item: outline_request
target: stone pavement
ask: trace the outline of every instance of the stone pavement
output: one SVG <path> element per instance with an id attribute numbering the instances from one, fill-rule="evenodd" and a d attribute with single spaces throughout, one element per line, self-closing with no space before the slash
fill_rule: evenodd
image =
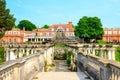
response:
<path id="1" fill-rule="evenodd" d="M 89 78 L 82 72 L 40 72 L 31 80 L 89 80 L 91 79 L 87 79 Z"/>
<path id="2" fill-rule="evenodd" d="M 82 72 L 71 72 L 71 70 L 69 70 L 65 60 L 55 60 L 55 65 L 56 63 L 55 69 L 54 67 L 53 71 L 49 72 L 40 72 L 31 80 L 91 80 L 87 78 L 89 77 Z"/>

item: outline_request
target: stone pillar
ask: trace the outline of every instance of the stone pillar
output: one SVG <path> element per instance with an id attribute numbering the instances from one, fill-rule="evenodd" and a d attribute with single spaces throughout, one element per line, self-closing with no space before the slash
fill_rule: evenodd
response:
<path id="1" fill-rule="evenodd" d="M 115 50 L 112 50 L 112 60 L 115 60 Z"/>
<path id="2" fill-rule="evenodd" d="M 22 57 L 22 52 L 20 48 L 19 51 L 19 57 Z"/>
<path id="3" fill-rule="evenodd" d="M 43 43 L 45 41 L 43 37 Z"/>
<path id="4" fill-rule="evenodd" d="M 33 54 L 33 49 L 31 49 L 31 54 Z"/>
<path id="5" fill-rule="evenodd" d="M 101 48 L 99 51 L 99 57 L 103 57 L 102 50 Z"/>
<path id="6" fill-rule="evenodd" d="M 10 60 L 15 60 L 16 58 L 16 56 L 13 50 L 10 50 Z"/>
<path id="7" fill-rule="evenodd" d="M 88 47 L 87 52 L 87 54 L 90 54 L 90 49 Z"/>
<path id="8" fill-rule="evenodd" d="M 10 59 L 10 51 L 8 50 L 6 50 L 6 61 L 9 61 Z"/>
<path id="9" fill-rule="evenodd" d="M 108 59 L 109 60 L 111 60 L 112 55 L 110 54 L 112 54 L 110 49 L 109 51 L 108 49 L 108 55 L 107 53 Z"/>
<path id="10" fill-rule="evenodd" d="M 92 54 L 96 55 L 95 54 L 95 49 L 93 47 L 92 52 Z"/>

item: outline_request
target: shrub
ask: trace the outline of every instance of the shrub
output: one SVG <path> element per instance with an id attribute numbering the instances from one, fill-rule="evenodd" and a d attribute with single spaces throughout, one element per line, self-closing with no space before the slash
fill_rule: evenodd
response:
<path id="1" fill-rule="evenodd" d="M 100 44 L 105 44 L 106 42 L 102 40 L 97 40 L 97 43 Z"/>
<path id="2" fill-rule="evenodd" d="M 120 46 L 118 46 L 115 50 L 115 60 L 120 61 Z"/>

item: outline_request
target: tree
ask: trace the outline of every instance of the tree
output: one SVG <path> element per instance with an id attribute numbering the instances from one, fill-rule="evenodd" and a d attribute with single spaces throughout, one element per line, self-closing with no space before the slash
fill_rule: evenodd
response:
<path id="1" fill-rule="evenodd" d="M 13 17 L 14 16 L 10 14 L 10 10 L 8 9 L 6 9 L 6 1 L 4 0 L 0 0 L 0 35 L 4 36 L 3 35 L 6 30 L 8 30 L 12 29 L 12 28 L 15 24 L 15 20 L 17 20 Z"/>
<path id="2" fill-rule="evenodd" d="M 19 27 L 22 31 L 25 26 L 25 30 L 30 31 L 31 31 L 37 28 L 33 23 L 28 20 L 21 20 L 18 25 L 18 29 Z"/>
<path id="3" fill-rule="evenodd" d="M 101 20 L 97 17 L 89 17 L 85 16 L 81 18 L 78 23 L 76 27 L 75 28 L 75 35 L 80 37 L 81 38 L 85 38 L 83 39 L 87 42 L 90 42 L 90 39 L 96 39 L 94 40 L 99 39 L 101 39 L 103 34 L 104 34 L 104 32 L 102 26 Z"/>
<path id="4" fill-rule="evenodd" d="M 42 27 L 41 28 L 47 29 L 51 26 L 45 25 Z"/>
<path id="5" fill-rule="evenodd" d="M 9 30 L 13 28 L 12 27 L 16 24 L 14 24 L 16 19 L 13 17 L 14 16 L 10 14 L 10 10 L 8 9 L 6 9 L 6 1 L 4 0 L 0 0 L 0 26 L 1 30 L 3 27 L 5 30 Z"/>

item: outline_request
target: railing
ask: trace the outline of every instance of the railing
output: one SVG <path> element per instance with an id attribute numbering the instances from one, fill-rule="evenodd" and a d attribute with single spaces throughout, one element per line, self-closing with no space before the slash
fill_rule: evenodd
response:
<path id="1" fill-rule="evenodd" d="M 79 69 L 81 69 L 85 71 L 96 80 L 120 80 L 120 62 L 118 62 L 111 60 L 103 59 L 99 57 L 97 57 L 93 55 L 88 55 L 83 53 L 83 52 L 79 52 L 81 53 L 78 53 L 78 65 Z"/>
<path id="2" fill-rule="evenodd" d="M 2 65 L 0 65 L 0 80 L 28 80 L 32 78 L 32 76 L 35 76 L 33 75 L 41 69 L 43 69 L 43 62 L 40 62 L 40 56 L 43 54 L 39 55 L 41 54 L 32 54 L 30 55 L 22 58 L 16 59 L 18 60 L 13 60 L 6 62 Z"/>

